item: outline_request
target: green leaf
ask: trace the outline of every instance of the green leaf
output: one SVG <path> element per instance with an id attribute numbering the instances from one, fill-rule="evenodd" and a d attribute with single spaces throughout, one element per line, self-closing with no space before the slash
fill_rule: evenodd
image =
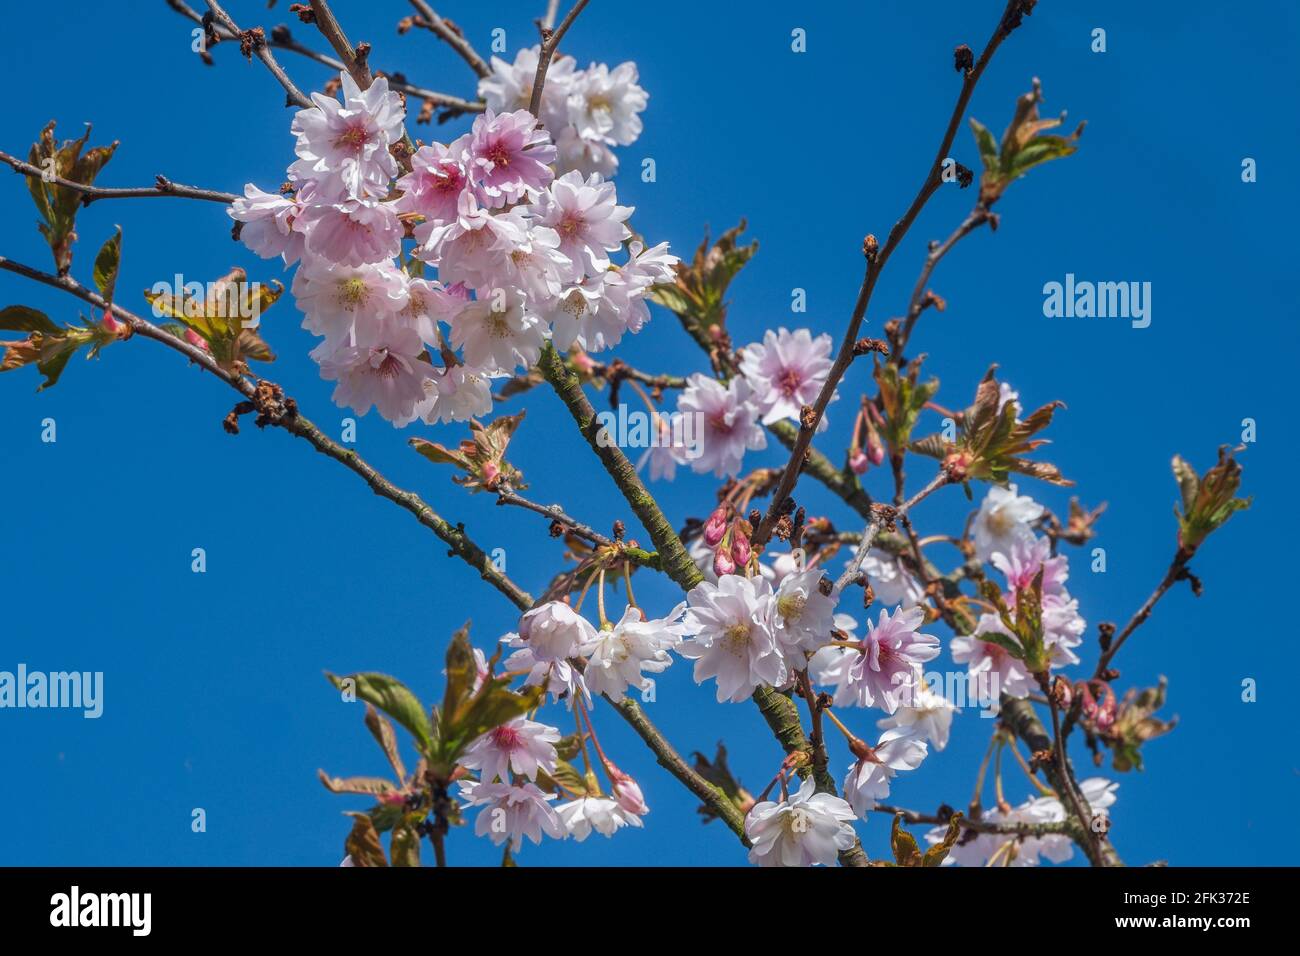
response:
<path id="1" fill-rule="evenodd" d="M 1024 175 L 1030 168 L 1051 160 L 1071 155 L 1077 151 L 1077 146 L 1074 141 L 1057 135 L 1038 136 L 1023 149 L 1016 153 L 1009 171 L 1012 176 L 1017 178 Z"/>
<path id="2" fill-rule="evenodd" d="M 73 354 L 81 347 L 90 345 L 89 357 L 94 357 L 104 345 L 118 340 L 118 336 L 101 325 L 71 326 L 60 327 L 39 311 L 23 306 L 11 306 L 0 311 L 0 331 L 27 332 L 27 338 L 19 341 L 0 342 L 5 351 L 0 359 L 0 373 L 34 364 L 46 380 L 37 388 L 38 392 L 56 384 Z"/>
<path id="3" fill-rule="evenodd" d="M 373 705 L 391 717 L 412 734 L 421 753 L 428 754 L 432 749 L 433 742 L 431 726 L 423 706 L 413 692 L 397 679 L 380 673 L 356 673 L 348 676 L 355 684 L 357 697 Z M 327 679 L 337 688 L 342 688 L 345 678 L 326 672 Z"/>
<path id="4" fill-rule="evenodd" d="M 997 143 L 991 132 L 984 126 L 972 117 L 969 120 L 983 164 L 986 169 L 995 169 L 999 163 L 999 152 Z"/>
<path id="5" fill-rule="evenodd" d="M 93 274 L 94 281 L 104 299 L 111 305 L 120 265 L 122 231 L 119 225 L 112 236 L 103 243 L 95 259 Z"/>
<path id="6" fill-rule="evenodd" d="M 0 330 L 18 332 L 37 332 L 47 335 L 59 335 L 63 330 L 42 312 L 25 306 L 15 305 L 0 310 Z"/>
<path id="7" fill-rule="evenodd" d="M 1220 446 L 1218 462 L 1201 477 L 1179 456 L 1173 458 L 1173 472 L 1178 482 L 1183 505 L 1181 512 L 1176 506 L 1175 511 L 1179 527 L 1179 547 L 1189 554 L 1194 553 L 1208 536 L 1229 520 L 1234 513 L 1248 508 L 1253 499 L 1235 497 L 1241 482 L 1242 468 L 1226 446 Z"/>
<path id="8" fill-rule="evenodd" d="M 28 187 L 42 220 L 37 226 L 51 248 L 59 276 L 67 275 L 71 265 L 76 215 L 83 202 L 84 194 L 71 187 L 60 185 L 41 176 L 27 177 Z M 29 152 L 28 160 L 33 165 L 57 178 L 90 186 L 100 171 L 113 155 L 118 143 L 85 150 L 91 130 L 89 124 L 79 139 L 56 143 L 54 136 L 55 123 L 51 120 Z"/>

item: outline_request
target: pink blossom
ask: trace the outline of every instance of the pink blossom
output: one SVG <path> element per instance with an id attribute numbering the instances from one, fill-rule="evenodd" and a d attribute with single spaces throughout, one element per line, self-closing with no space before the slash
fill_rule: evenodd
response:
<path id="1" fill-rule="evenodd" d="M 536 118 L 525 109 L 498 114 L 489 107 L 473 124 L 468 145 L 470 179 L 483 203 L 490 207 L 498 207 L 522 200 L 537 198 L 552 180 L 553 174 L 548 165 L 556 158 L 557 153 L 548 133 L 538 127 Z"/>
<path id="2" fill-rule="evenodd" d="M 902 695 L 914 687 L 920 678 L 920 665 L 938 656 L 939 639 L 918 632 L 925 619 L 924 609 L 915 606 L 908 609 L 897 608 L 893 613 L 881 610 L 878 623 L 868 622 L 868 631 L 862 640 L 862 649 L 848 670 L 844 682 L 836 692 L 835 699 L 836 704 L 855 703 L 861 706 L 879 707 L 891 714 L 898 709 Z"/>

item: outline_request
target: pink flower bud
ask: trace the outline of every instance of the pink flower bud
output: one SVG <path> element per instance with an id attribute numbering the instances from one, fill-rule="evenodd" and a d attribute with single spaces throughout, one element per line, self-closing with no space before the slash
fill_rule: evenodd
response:
<path id="1" fill-rule="evenodd" d="M 128 327 L 123 323 L 114 318 L 111 312 L 105 312 L 101 324 L 104 329 L 111 334 L 116 335 L 122 335 Z"/>
<path id="2" fill-rule="evenodd" d="M 751 554 L 751 549 L 748 537 L 738 528 L 734 532 L 731 548 L 731 555 L 737 565 L 742 566 L 748 562 Z"/>
<path id="3" fill-rule="evenodd" d="M 627 813 L 639 816 L 645 815 L 649 810 L 638 784 L 629 776 L 619 771 L 611 765 L 612 785 L 612 792 L 620 807 Z"/>
<path id="4" fill-rule="evenodd" d="M 192 329 L 186 328 L 184 334 L 185 340 L 194 347 L 207 351 L 209 350 L 208 343 L 196 332 Z"/>
<path id="5" fill-rule="evenodd" d="M 869 468 L 870 462 L 867 456 L 861 450 L 857 450 L 849 457 L 849 467 L 855 474 L 860 475 L 866 472 Z"/>
<path id="6" fill-rule="evenodd" d="M 706 544 L 710 547 L 716 547 L 723 537 L 727 526 L 727 513 L 725 505 L 720 505 L 710 516 L 704 527 L 703 537 Z"/>
<path id="7" fill-rule="evenodd" d="M 736 565 L 728 551 L 720 548 L 715 554 L 713 569 L 716 575 L 720 576 L 735 573 Z"/>
<path id="8" fill-rule="evenodd" d="M 875 425 L 868 421 L 866 425 L 866 453 L 872 464 L 879 465 L 883 462 L 885 455 L 884 447 Z"/>

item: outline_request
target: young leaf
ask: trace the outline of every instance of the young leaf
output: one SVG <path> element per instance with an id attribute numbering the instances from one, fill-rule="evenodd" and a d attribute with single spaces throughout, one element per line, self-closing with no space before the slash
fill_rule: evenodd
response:
<path id="1" fill-rule="evenodd" d="M 941 842 L 930 847 L 925 853 L 922 860 L 922 866 L 929 867 L 936 867 L 942 865 L 953 845 L 955 845 L 960 835 L 962 814 L 956 811 L 949 820 L 948 828 Z"/>
<path id="2" fill-rule="evenodd" d="M 1209 535 L 1223 525 L 1235 512 L 1249 508 L 1252 499 L 1234 497 L 1241 483 L 1242 466 L 1235 460 L 1227 445 L 1220 447 L 1218 462 L 1199 478 L 1194 469 L 1178 456 L 1173 458 L 1173 470 L 1179 485 L 1183 509 L 1174 508 L 1179 527 L 1179 546 L 1189 554 L 1194 553 Z"/>
<path id="3" fill-rule="evenodd" d="M 395 678 L 379 673 L 355 673 L 345 678 L 326 672 L 327 679 L 337 688 L 342 688 L 344 679 L 353 680 L 357 697 L 373 705 L 391 717 L 411 733 L 421 753 L 429 753 L 432 748 L 432 730 L 424 708 L 416 696 L 403 684 Z"/>
<path id="4" fill-rule="evenodd" d="M 905 830 L 901 826 L 903 815 L 899 813 L 894 815 L 891 831 L 891 845 L 897 865 L 902 866 L 914 867 L 922 865 L 923 860 L 915 839 Z"/>
<path id="5" fill-rule="evenodd" d="M 477 420 L 470 420 L 471 439 L 460 443 L 456 450 L 422 439 L 411 439 L 409 443 L 419 453 L 435 463 L 451 464 L 466 474 L 454 476 L 452 480 L 473 492 L 484 491 L 496 491 L 503 487 L 522 489 L 528 487 L 522 480 L 522 472 L 505 460 L 505 453 L 513 434 L 525 416 L 525 411 L 496 419 L 485 426 Z"/>
<path id="6" fill-rule="evenodd" d="M 69 326 L 60 327 L 41 312 L 24 306 L 10 306 L 0 311 L 0 331 L 27 332 L 27 338 L 17 341 L 0 341 L 5 353 L 0 360 L 0 373 L 34 364 L 45 380 L 36 391 L 41 391 L 57 383 L 71 357 L 80 347 L 91 346 L 87 357 L 95 357 L 103 346 L 118 340 L 119 336 L 101 325 Z"/>
<path id="7" fill-rule="evenodd" d="M 83 152 L 91 132 L 89 124 L 79 139 L 55 143 L 54 134 L 55 122 L 51 121 L 42 131 L 38 140 L 29 151 L 28 161 L 52 177 L 27 177 L 28 187 L 42 220 L 37 226 L 51 248 L 59 276 L 67 275 L 71 265 L 76 213 L 83 203 L 84 193 L 52 181 L 53 177 L 90 186 L 99 172 L 112 156 L 118 144 L 92 148 Z"/>
<path id="8" fill-rule="evenodd" d="M 353 812 L 348 814 L 353 817 L 354 822 L 353 827 L 345 842 L 345 851 L 352 859 L 354 865 L 358 867 L 386 867 L 388 863 L 384 855 L 379 835 L 372 820 L 367 814 Z"/>
<path id="9" fill-rule="evenodd" d="M 122 231 L 119 225 L 113 234 L 101 247 L 94 263 L 93 278 L 100 293 L 111 307 L 120 264 Z M 112 312 L 109 307 L 106 312 Z"/>
<path id="10" fill-rule="evenodd" d="M 203 339 L 213 357 L 222 368 L 232 370 L 248 360 L 273 361 L 275 356 L 254 328 L 254 324 L 282 295 L 285 287 L 277 281 L 267 284 L 249 282 L 244 269 L 237 268 L 207 285 L 202 297 L 188 295 L 183 289 L 145 291 L 144 296 L 158 316 L 177 319 Z"/>

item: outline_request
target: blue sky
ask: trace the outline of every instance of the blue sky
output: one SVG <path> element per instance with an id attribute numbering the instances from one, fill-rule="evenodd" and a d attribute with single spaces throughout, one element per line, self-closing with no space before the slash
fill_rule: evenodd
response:
<path id="1" fill-rule="evenodd" d="M 1290 809 L 1300 797 L 1300 764 L 1289 706 L 1288 546 L 1296 537 L 1290 434 L 1297 310 L 1292 270 L 1299 134 L 1291 111 L 1300 16 L 1291 3 L 1256 3 L 1247 15 L 1218 4 L 1044 3 L 993 60 L 970 110 L 998 134 L 1034 75 L 1045 85 L 1044 111 L 1089 121 L 1078 155 L 1033 171 L 1000 201 L 1001 228 L 972 235 L 932 278 L 949 309 L 924 316 L 915 340 L 943 384 L 937 401 L 960 408 L 991 361 L 1032 406 L 1063 399 L 1048 451 L 1086 503 L 1109 502 L 1096 543 L 1108 551 L 1104 575 L 1075 559 L 1070 586 L 1090 624 L 1084 664 L 1092 665 L 1095 621 L 1125 621 L 1158 581 L 1174 549 L 1172 453 L 1204 467 L 1255 418 L 1259 437 L 1241 456 L 1254 506 L 1213 537 L 1193 563 L 1205 596 L 1177 587 L 1119 656 L 1123 687 L 1167 677 L 1178 730 L 1146 747 L 1147 771 L 1121 775 L 1113 838 L 1129 863 L 1287 864 L 1300 848 Z M 90 364 L 76 358 L 57 387 L 37 395 L 30 370 L 0 377 L 0 447 L 5 450 L 0 669 L 104 671 L 104 717 L 57 711 L 0 711 L 0 812 L 13 821 L 0 864 L 336 864 L 355 800 L 326 793 L 314 774 L 379 774 L 386 769 L 354 706 L 340 704 L 321 671 L 384 670 L 436 700 L 445 640 L 468 617 L 481 647 L 515 626 L 513 609 L 405 514 L 284 432 L 221 432 L 234 394 L 150 342 L 129 341 Z M 745 216 L 761 250 L 732 287 L 731 330 L 738 345 L 794 322 L 839 336 L 858 288 L 863 233 L 885 234 L 913 197 L 959 88 L 950 53 L 958 42 L 981 48 L 1002 6 L 997 0 L 863 6 L 759 4 L 741 18 L 731 6 L 662 2 L 632 18 L 626 5 L 594 0 L 565 45 L 582 62 L 636 60 L 651 98 L 641 141 L 621 151 L 620 194 L 645 236 L 689 255 L 707 223 L 717 233 Z M 66 137 L 93 121 L 93 141 L 122 140 L 101 184 L 147 185 L 155 176 L 236 192 L 248 180 L 273 189 L 291 157 L 290 115 L 270 74 L 226 45 L 208 69 L 190 53 L 189 25 L 159 3 L 133 3 L 133 17 L 102 17 L 84 0 L 51 17 L 31 4 L 9 10 L 10 44 L 0 76 L 26 93 L 6 104 L 0 148 L 20 155 L 51 117 Z M 229 240 L 229 221 L 218 204 L 154 200 L 97 203 L 80 214 L 74 274 L 87 282 L 95 247 L 120 223 L 125 235 L 119 302 L 144 313 L 141 290 L 176 273 L 204 281 L 240 264 L 265 281 L 276 269 Z M 729 831 L 699 824 L 693 801 L 605 706 L 594 715 L 607 751 L 641 782 L 653 809 L 646 830 L 525 850 L 522 864 L 737 864 L 744 858 Z M 359 422 L 357 449 L 400 485 L 416 490 L 488 548 L 505 547 L 510 576 L 538 593 L 560 557 L 542 522 L 466 494 L 404 443 L 412 435 L 458 441 L 461 425 L 398 434 L 373 413 Z M 517 402 L 529 415 L 511 450 L 539 501 L 560 501 L 593 526 L 631 517 L 552 395 L 541 388 Z M 735 771 L 755 791 L 773 775 L 781 753 L 750 705 L 716 705 L 680 660 L 662 679 L 650 714 L 683 753 L 726 740 Z M 472 95 L 470 71 L 428 34 L 395 34 L 403 2 L 336 3 L 351 37 L 373 43 L 372 63 L 432 88 Z M 897 783 L 891 800 L 922 810 L 966 803 L 990 724 L 959 717 L 949 748 Z M 1152 282 L 1152 325 L 1139 331 L 1122 320 L 1044 318 L 1041 287 L 1070 273 L 1082 279 Z M 948 235 L 974 199 L 952 187 L 938 191 L 880 281 L 865 330 L 872 335 L 904 307 L 928 240 Z M 306 354 L 312 343 L 288 297 L 265 316 L 262 329 L 281 357 L 269 373 L 329 432 L 344 418 Z M 441 6 L 485 52 L 494 27 L 506 29 L 510 51 L 530 42 L 543 2 L 448 3 Z M 618 353 L 643 368 L 687 373 L 707 366 L 668 312 Z M 0 177 L 1 255 L 49 268 L 23 181 Z M 74 321 L 77 300 L 0 273 L 0 305 L 23 303 Z M 656 489 L 673 520 L 708 512 L 712 480 L 690 476 Z M 970 506 L 954 488 L 917 509 L 921 533 L 957 530 Z M 822 448 L 838 458 L 867 368 L 851 369 Z M 448 846 L 452 862 L 495 864 L 499 852 L 465 829 Z M 241 0 L 226 5 L 241 25 L 282 23 L 288 11 Z M 654 611 L 678 601 L 671 583 L 640 575 L 637 595 Z M 800 500 L 849 528 L 857 519 L 807 481 Z M 304 88 L 319 88 L 325 69 L 286 53 L 281 61 Z M 1021 487 L 1063 514 L 1070 492 L 1026 482 Z M 888 818 L 859 827 L 870 853 L 884 853 Z M 979 159 L 964 127 L 953 155 L 974 168 Z M 792 288 L 807 289 L 808 314 L 789 314 Z M 656 159 L 656 183 L 634 176 L 644 157 Z M 207 550 L 207 574 L 190 573 L 194 547 Z M 1107 53 L 1090 52 L 1093 28 L 1107 30 Z M 794 27 L 807 30 L 807 53 L 790 52 Z M 1258 681 L 1258 702 L 1241 702 L 1242 679 Z M 1258 162 L 1258 182 L 1240 181 L 1244 157 Z M 191 833 L 192 809 L 207 811 L 207 833 Z M 57 443 L 40 441 L 44 418 L 57 420 Z M 324 49 L 310 28 L 293 23 L 296 37 Z M 888 476 L 873 472 L 868 489 L 883 496 Z M 1008 778 L 1012 799 L 1026 796 L 1023 779 Z M 773 449 L 745 464 L 780 463 Z"/>

